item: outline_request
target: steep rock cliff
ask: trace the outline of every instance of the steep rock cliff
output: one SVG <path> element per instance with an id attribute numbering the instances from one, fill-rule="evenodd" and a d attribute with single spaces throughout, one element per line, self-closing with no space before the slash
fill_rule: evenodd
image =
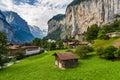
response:
<path id="1" fill-rule="evenodd" d="M 111 22 L 115 20 L 115 19 L 119 19 L 118 15 L 120 14 L 120 0 L 73 0 L 73 2 L 69 4 L 66 10 L 65 19 L 64 17 L 63 22 L 66 23 L 61 25 L 64 25 L 65 28 L 63 29 L 66 29 L 62 31 L 67 32 L 63 35 L 69 35 L 74 36 L 76 34 L 80 34 L 86 31 L 88 27 L 92 25 L 93 24 L 98 24 L 100 26 Z M 52 27 L 56 28 L 58 26 L 52 26 L 52 24 L 47 26 Z M 53 24 L 62 24 L 60 23 L 61 22 L 57 23 L 53 22 L 55 23 Z M 49 32 L 48 33 L 49 35 Z"/>
<path id="2" fill-rule="evenodd" d="M 57 40 L 62 38 L 62 35 L 65 29 L 65 15 L 61 14 L 59 14 L 55 16 L 48 21 L 48 27 L 49 25 L 48 30 L 48 34 L 46 38 L 49 39 L 53 39 Z"/>

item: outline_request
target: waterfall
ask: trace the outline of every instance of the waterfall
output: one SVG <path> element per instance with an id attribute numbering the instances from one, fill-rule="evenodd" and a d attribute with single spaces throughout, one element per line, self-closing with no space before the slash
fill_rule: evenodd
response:
<path id="1" fill-rule="evenodd" d="M 75 13 L 74 15 L 74 10 L 72 6 L 72 29 L 71 36 L 73 37 L 75 34 L 75 15 L 74 17 Z"/>

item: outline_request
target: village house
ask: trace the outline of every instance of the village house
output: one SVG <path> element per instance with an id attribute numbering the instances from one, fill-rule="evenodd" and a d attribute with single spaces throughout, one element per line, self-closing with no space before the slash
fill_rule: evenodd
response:
<path id="1" fill-rule="evenodd" d="M 9 48 L 7 56 L 11 57 L 16 55 L 16 53 L 23 51 L 21 50 L 19 45 L 10 45 L 9 47 L 8 45 L 8 50 Z"/>
<path id="2" fill-rule="evenodd" d="M 36 54 L 40 53 L 40 47 L 36 46 L 22 46 L 21 49 L 25 51 L 25 54 L 26 56 Z"/>
<path id="3" fill-rule="evenodd" d="M 86 45 L 91 46 L 93 45 L 89 42 L 85 41 L 84 42 L 80 42 L 79 45 Z"/>
<path id="4" fill-rule="evenodd" d="M 79 41 L 75 40 L 71 41 L 64 40 L 63 43 L 63 44 L 65 48 L 69 46 L 69 47 L 74 48 L 78 46 L 79 45 Z"/>
<path id="5" fill-rule="evenodd" d="M 9 47 L 9 51 L 7 55 L 12 57 L 13 56 L 17 55 L 17 53 L 24 53 L 25 55 L 26 56 L 40 53 L 41 50 L 40 47 L 36 46 L 22 46 L 16 45 L 12 45 L 10 46 Z"/>
<path id="6" fill-rule="evenodd" d="M 110 37 L 120 37 L 120 32 L 110 32 L 112 33 L 108 33 L 106 34 Z"/>
<path id="7" fill-rule="evenodd" d="M 59 53 L 56 53 L 54 54 L 55 58 L 55 65 L 56 65 L 60 68 L 62 69 L 74 67 L 78 65 L 78 60 L 77 56 L 76 56 L 71 52 L 63 52 Z"/>

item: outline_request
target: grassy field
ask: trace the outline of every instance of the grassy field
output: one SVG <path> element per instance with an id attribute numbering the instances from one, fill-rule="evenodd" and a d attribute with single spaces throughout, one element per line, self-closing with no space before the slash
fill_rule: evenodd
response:
<path id="1" fill-rule="evenodd" d="M 62 52 L 65 50 L 58 51 L 60 50 L 55 50 L 57 51 L 53 51 L 41 54 L 34 56 L 21 60 L 22 61 L 18 63 L 4 69 L 0 71 L 0 80 L 120 80 L 120 61 L 116 61 L 114 62 L 101 59 L 94 55 L 94 54 L 86 59 L 79 59 L 79 65 L 78 67 L 64 70 L 59 69 L 58 67 L 54 65 L 54 58 L 53 53 L 58 52 Z"/>
<path id="2" fill-rule="evenodd" d="M 120 38 L 112 38 L 108 40 L 95 40 L 93 46 L 95 49 L 101 47 L 106 47 L 110 45 L 112 45 L 116 42 L 120 42 Z"/>

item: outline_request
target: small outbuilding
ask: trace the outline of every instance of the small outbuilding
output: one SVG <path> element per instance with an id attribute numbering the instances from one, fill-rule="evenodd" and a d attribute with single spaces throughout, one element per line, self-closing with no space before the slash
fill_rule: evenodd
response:
<path id="1" fill-rule="evenodd" d="M 113 32 L 105 34 L 108 35 L 110 37 L 120 37 L 120 32 Z"/>
<path id="2" fill-rule="evenodd" d="M 54 54 L 55 58 L 55 65 L 59 66 L 58 67 L 63 69 L 68 68 L 74 67 L 78 65 L 78 57 L 71 52 L 62 52 L 60 53 L 56 53 Z"/>

